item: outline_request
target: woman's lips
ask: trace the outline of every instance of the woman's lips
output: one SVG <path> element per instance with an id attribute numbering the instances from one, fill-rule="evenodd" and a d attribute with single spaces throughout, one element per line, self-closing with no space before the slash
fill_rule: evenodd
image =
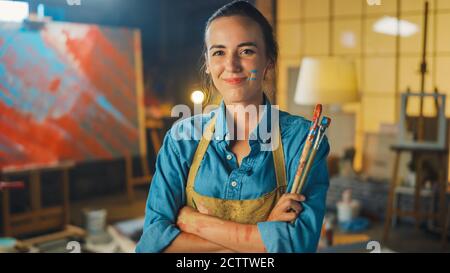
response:
<path id="1" fill-rule="evenodd" d="M 236 78 L 230 78 L 224 79 L 225 82 L 232 85 L 238 85 L 244 82 L 247 78 L 245 77 L 238 77 Z"/>

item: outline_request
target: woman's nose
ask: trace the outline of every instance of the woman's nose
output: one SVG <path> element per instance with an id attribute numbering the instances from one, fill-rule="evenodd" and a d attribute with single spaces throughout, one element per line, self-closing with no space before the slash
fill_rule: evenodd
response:
<path id="1" fill-rule="evenodd" d="M 238 56 L 235 54 L 229 54 L 226 60 L 226 70 L 230 72 L 239 72 L 243 69 L 242 68 L 239 56 Z"/>

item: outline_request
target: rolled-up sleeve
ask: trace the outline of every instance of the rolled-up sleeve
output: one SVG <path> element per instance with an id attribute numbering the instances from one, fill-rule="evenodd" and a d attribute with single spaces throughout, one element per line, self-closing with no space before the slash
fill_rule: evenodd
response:
<path id="1" fill-rule="evenodd" d="M 303 210 L 299 215 L 294 224 L 283 222 L 261 222 L 257 224 L 258 228 L 267 251 L 271 253 L 291 253 L 316 252 L 326 208 L 326 196 L 329 185 L 329 179 L 326 159 L 330 149 L 327 139 L 325 138 L 317 154 L 306 183 L 302 193 L 307 198 L 302 204 Z"/>
<path id="2" fill-rule="evenodd" d="M 185 182 L 187 174 L 187 167 L 183 163 L 169 131 L 165 137 L 163 143 L 156 160 L 156 169 L 151 184 L 146 206 L 146 212 L 143 233 L 136 247 L 136 252 L 162 252 L 178 235 L 180 231 L 175 225 L 179 209 L 185 204 Z"/>

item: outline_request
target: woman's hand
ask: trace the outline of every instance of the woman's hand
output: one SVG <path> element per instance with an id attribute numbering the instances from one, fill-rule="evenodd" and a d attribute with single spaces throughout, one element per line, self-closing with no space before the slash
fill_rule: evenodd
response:
<path id="1" fill-rule="evenodd" d="M 275 206 L 272 210 L 267 220 L 268 221 L 280 221 L 289 222 L 295 220 L 300 212 L 302 211 L 302 207 L 299 202 L 305 201 L 305 197 L 303 195 L 291 193 L 286 193 L 280 198 Z"/>

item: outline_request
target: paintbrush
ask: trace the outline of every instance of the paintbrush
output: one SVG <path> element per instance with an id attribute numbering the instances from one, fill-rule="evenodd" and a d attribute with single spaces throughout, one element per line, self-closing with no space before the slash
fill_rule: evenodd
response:
<path id="1" fill-rule="evenodd" d="M 306 163 L 312 144 L 316 133 L 320 116 L 322 112 L 322 105 L 318 103 L 315 107 L 311 126 L 310 126 L 308 135 L 306 141 L 306 142 L 302 151 L 300 159 L 294 179 L 293 185 L 290 192 L 294 193 L 298 192 L 298 188 L 302 173 Z"/>
<path id="2" fill-rule="evenodd" d="M 313 162 L 315 158 L 317 152 L 324 138 L 326 129 L 328 128 L 331 122 L 331 119 L 327 117 L 323 117 L 321 121 L 315 141 L 312 150 L 302 174 L 297 191 L 294 193 L 296 193 L 300 194 L 307 178 Z M 291 220 L 291 224 L 294 224 L 295 220 Z"/>
<path id="3" fill-rule="evenodd" d="M 330 118 L 324 116 L 321 121 L 316 139 L 312 150 L 307 162 L 298 187 L 297 192 L 297 193 L 301 193 L 303 187 L 305 182 L 308 177 L 308 175 L 317 152 L 324 138 L 326 129 L 328 128 L 331 122 Z"/>

